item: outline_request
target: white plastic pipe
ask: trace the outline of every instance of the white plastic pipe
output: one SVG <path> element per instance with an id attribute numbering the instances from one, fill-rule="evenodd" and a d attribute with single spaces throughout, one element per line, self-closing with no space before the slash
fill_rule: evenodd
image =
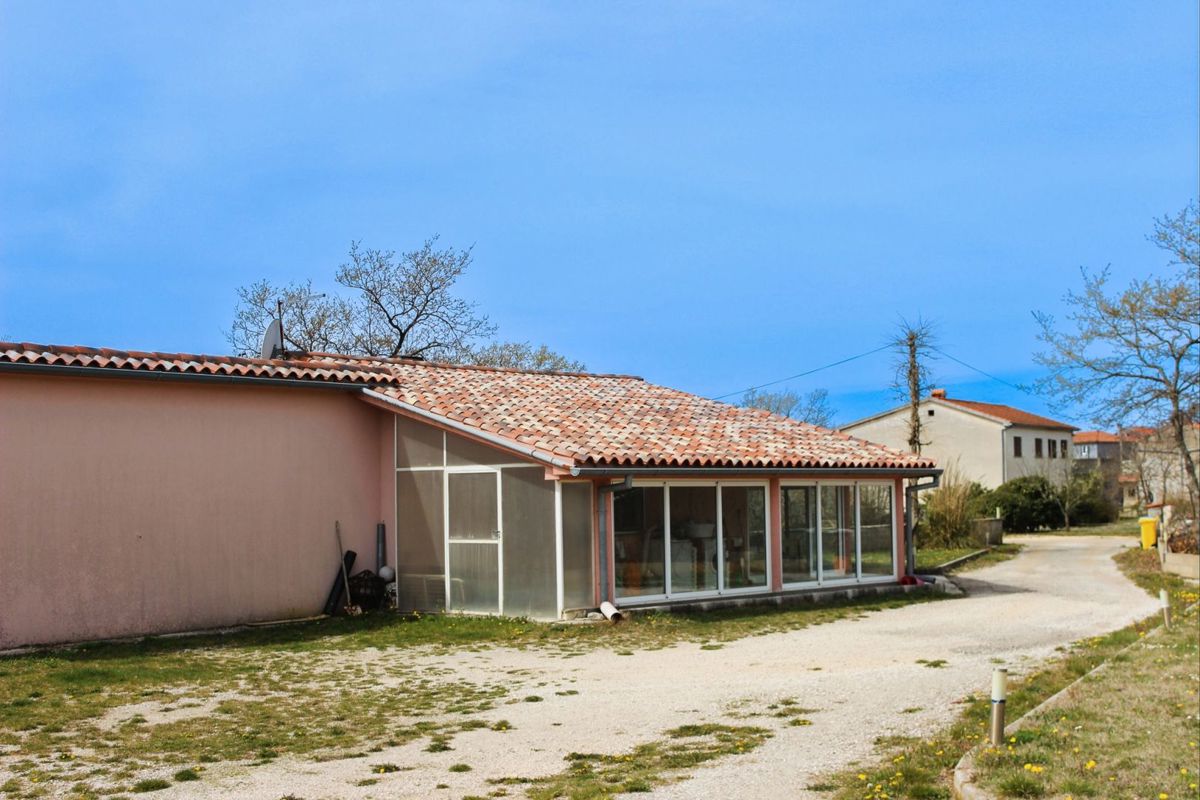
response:
<path id="1" fill-rule="evenodd" d="M 622 612 L 610 602 L 605 601 L 600 604 L 600 610 L 605 618 L 614 623 L 619 623 L 623 618 Z"/>
<path id="2" fill-rule="evenodd" d="M 1168 592 L 1166 589 L 1160 589 L 1159 597 L 1165 626 L 1169 629 L 1171 625 L 1170 610 L 1170 604 Z"/>

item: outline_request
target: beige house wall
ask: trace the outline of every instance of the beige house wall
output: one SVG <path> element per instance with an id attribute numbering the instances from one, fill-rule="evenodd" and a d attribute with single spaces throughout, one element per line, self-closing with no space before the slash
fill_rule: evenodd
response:
<path id="1" fill-rule="evenodd" d="M 939 467 L 945 469 L 955 466 L 965 479 L 978 482 L 987 487 L 994 487 L 1003 482 L 1002 424 L 969 413 L 944 404 L 922 401 L 919 411 L 922 423 L 923 454 L 935 458 Z M 908 421 L 909 409 L 905 408 L 841 429 L 853 436 L 902 450 L 908 450 Z"/>
<path id="2" fill-rule="evenodd" d="M 345 546 L 359 553 L 356 569 L 375 569 L 375 525 L 388 520 L 390 540 L 395 530 L 390 474 L 392 419 L 345 391 L 313 388 L 281 388 L 179 381 L 26 376 L 0 375 L 0 648 L 196 629 L 319 614 L 337 567 L 334 520 L 340 520 Z"/>
<path id="3" fill-rule="evenodd" d="M 1015 425 L 1004 430 L 1004 455 L 1006 480 L 1031 475 L 1041 475 L 1056 485 L 1064 483 L 1070 474 L 1073 452 L 1071 431 L 1024 427 Z M 1022 441 L 1022 456 L 1018 459 L 1014 454 L 1014 437 L 1020 436 Z M 1052 438 L 1057 443 L 1058 457 L 1053 459 L 1049 457 L 1049 442 Z M 1036 439 L 1042 439 L 1042 458 L 1036 458 Z M 1066 442 L 1065 454 L 1061 445 Z"/>

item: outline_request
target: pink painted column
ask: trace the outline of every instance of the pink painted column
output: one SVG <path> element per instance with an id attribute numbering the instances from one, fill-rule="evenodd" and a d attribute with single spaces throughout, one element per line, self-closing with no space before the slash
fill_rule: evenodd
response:
<path id="1" fill-rule="evenodd" d="M 770 581 L 772 591 L 782 591 L 783 586 L 782 573 L 782 508 L 780 479 L 772 476 L 769 480 L 769 506 L 771 510 L 769 518 L 769 543 L 772 567 Z"/>
<path id="2" fill-rule="evenodd" d="M 895 481 L 895 494 L 894 513 L 897 544 L 896 548 L 897 556 L 894 576 L 898 579 L 906 573 L 906 566 L 907 550 L 904 535 L 905 503 L 904 479 L 898 477 Z"/>

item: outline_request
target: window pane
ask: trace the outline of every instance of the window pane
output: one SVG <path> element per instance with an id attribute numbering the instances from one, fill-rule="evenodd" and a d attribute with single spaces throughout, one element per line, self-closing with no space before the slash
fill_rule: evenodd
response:
<path id="1" fill-rule="evenodd" d="M 590 608 L 596 605 L 593 565 L 594 544 L 593 535 L 592 485 L 588 483 L 564 482 L 562 486 L 562 506 L 564 603 L 566 608 Z"/>
<path id="2" fill-rule="evenodd" d="M 765 489 L 761 487 L 724 486 L 722 490 L 722 520 L 723 530 L 725 589 L 765 586 L 767 581 L 767 545 Z"/>
<path id="3" fill-rule="evenodd" d="M 671 526 L 670 562 L 671 566 L 671 590 L 673 594 L 697 591 L 715 591 L 717 587 L 716 549 L 717 545 L 716 516 L 716 487 L 671 486 L 669 490 L 669 499 Z"/>
<path id="4" fill-rule="evenodd" d="M 482 473 L 452 473 L 448 475 L 449 489 L 449 535 L 451 539 L 494 539 L 498 530 L 497 517 L 496 472 Z"/>
<path id="5" fill-rule="evenodd" d="M 782 487 L 782 579 L 785 584 L 817 580 L 818 543 L 817 538 L 817 487 Z"/>
<path id="6" fill-rule="evenodd" d="M 665 594 L 665 540 L 663 524 L 664 504 L 664 490 L 660 487 L 636 487 L 626 491 L 616 492 L 613 499 L 615 584 L 617 597 L 632 597 Z"/>
<path id="7" fill-rule="evenodd" d="M 451 581 L 448 607 L 452 610 L 495 614 L 499 612 L 499 594 L 498 543 L 453 542 L 449 543 Z"/>
<path id="8" fill-rule="evenodd" d="M 891 486 L 871 484 L 859 486 L 859 500 L 861 547 L 861 570 L 863 576 L 894 576 L 893 556 L 894 524 L 892 515 Z"/>
<path id="9" fill-rule="evenodd" d="M 823 576 L 825 580 L 856 577 L 854 527 L 853 486 L 822 486 L 820 490 L 821 504 L 821 530 Z"/>
<path id="10" fill-rule="evenodd" d="M 398 550 L 398 606 L 400 611 L 429 610 L 441 611 L 445 609 L 444 586 L 443 473 L 439 471 L 398 472 L 396 476 L 397 519 L 396 543 Z"/>
<path id="11" fill-rule="evenodd" d="M 546 480 L 543 467 L 502 470 L 504 613 L 510 616 L 525 616 L 541 619 L 557 619 L 557 589 L 556 580 L 554 482 Z"/>

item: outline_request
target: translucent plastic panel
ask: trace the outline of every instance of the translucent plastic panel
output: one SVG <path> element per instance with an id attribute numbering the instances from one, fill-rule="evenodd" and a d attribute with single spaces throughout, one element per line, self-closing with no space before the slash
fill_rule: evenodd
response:
<path id="1" fill-rule="evenodd" d="M 822 555 L 823 579 L 828 580 L 857 577 L 855 545 L 854 486 L 820 486 Z"/>
<path id="2" fill-rule="evenodd" d="M 494 466 L 507 463 L 516 463 L 522 461 L 519 457 L 501 450 L 449 433 L 446 433 L 446 457 L 448 466 Z"/>
<path id="3" fill-rule="evenodd" d="M 394 418 L 396 427 L 396 467 L 413 467 L 442 466 L 444 462 L 443 453 L 443 434 L 441 430 L 396 414 Z"/>
<path id="4" fill-rule="evenodd" d="M 781 491 L 782 501 L 782 579 L 784 583 L 793 583 L 817 581 L 818 575 L 817 487 L 783 487 Z"/>
<path id="5" fill-rule="evenodd" d="M 767 533 L 765 487 L 724 486 L 722 490 L 722 512 L 725 561 L 724 569 L 725 589 L 731 589 L 766 586 L 767 581 Z"/>
<path id="6" fill-rule="evenodd" d="M 495 539 L 499 531 L 497 512 L 497 474 L 493 472 L 478 473 L 449 473 L 449 535 L 451 539 Z"/>
<path id="7" fill-rule="evenodd" d="M 894 534 L 894 522 L 892 512 L 892 487 L 888 485 L 865 484 L 859 486 L 859 500 L 861 551 L 861 572 L 864 577 L 894 576 L 893 552 Z"/>
<path id="8" fill-rule="evenodd" d="M 554 482 L 546 480 L 544 468 L 502 469 L 504 609 L 505 615 L 547 619 L 558 618 L 557 607 Z"/>
<path id="9" fill-rule="evenodd" d="M 499 590 L 498 543 L 453 542 L 449 544 L 450 564 L 450 595 L 447 602 L 450 610 L 493 614 L 499 612 Z"/>
<path id="10" fill-rule="evenodd" d="M 613 504 L 615 584 L 617 597 L 631 597 L 665 594 L 665 551 L 663 487 L 636 487 L 625 491 L 615 493 Z"/>
<path id="11" fill-rule="evenodd" d="M 592 485 L 588 483 L 564 482 L 562 486 L 562 507 L 564 604 L 566 608 L 590 608 L 596 605 L 593 563 L 594 545 L 593 532 Z"/>
<path id="12" fill-rule="evenodd" d="M 398 472 L 396 476 L 397 518 L 396 542 L 398 550 L 398 602 L 401 610 L 445 610 L 444 585 L 443 475 L 441 471 L 418 472 Z"/>

